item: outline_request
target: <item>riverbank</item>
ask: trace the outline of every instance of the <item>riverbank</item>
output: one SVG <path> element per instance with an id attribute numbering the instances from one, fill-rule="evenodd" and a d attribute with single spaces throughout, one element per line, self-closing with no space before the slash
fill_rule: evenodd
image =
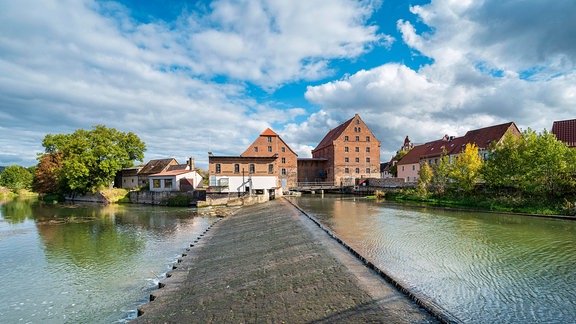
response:
<path id="1" fill-rule="evenodd" d="M 192 242 L 190 249 L 177 265 L 170 278 L 160 284 L 164 287 L 154 291 L 151 297 L 152 301 L 139 308 L 140 316 L 133 321 L 137 323 L 176 322 L 270 322 L 274 323 L 291 322 L 353 322 L 428 323 L 437 321 L 430 314 L 362 264 L 346 250 L 285 200 L 277 200 L 272 202 L 242 208 L 237 213 L 218 222 L 196 242 Z"/>

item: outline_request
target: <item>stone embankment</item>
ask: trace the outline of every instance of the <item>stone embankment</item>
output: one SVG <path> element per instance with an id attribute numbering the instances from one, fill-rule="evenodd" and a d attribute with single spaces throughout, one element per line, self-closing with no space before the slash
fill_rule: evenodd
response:
<path id="1" fill-rule="evenodd" d="M 222 218 L 192 243 L 164 282 L 159 283 L 161 288 L 152 293 L 150 302 L 139 308 L 139 316 L 133 323 L 301 323 L 307 322 L 324 323 L 344 322 L 351 323 L 430 323 L 438 320 L 367 267 L 285 200 L 276 200 L 268 203 L 244 207 L 231 216 Z"/>

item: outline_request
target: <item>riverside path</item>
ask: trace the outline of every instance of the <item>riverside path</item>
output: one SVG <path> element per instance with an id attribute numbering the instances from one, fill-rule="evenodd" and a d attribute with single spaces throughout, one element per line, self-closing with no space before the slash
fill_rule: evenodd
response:
<path id="1" fill-rule="evenodd" d="M 268 203 L 241 208 L 234 215 L 224 218 L 218 222 L 190 247 L 171 274 L 151 296 L 153 300 L 139 308 L 139 316 L 130 323 L 353 323 L 435 323 L 435 318 L 365 266 L 297 209 L 282 198 Z"/>

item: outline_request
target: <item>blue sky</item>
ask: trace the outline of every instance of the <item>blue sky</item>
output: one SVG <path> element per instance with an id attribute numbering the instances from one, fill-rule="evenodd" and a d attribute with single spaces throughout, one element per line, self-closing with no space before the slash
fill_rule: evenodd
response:
<path id="1" fill-rule="evenodd" d="M 219 155 L 239 155 L 266 127 L 271 127 L 302 157 L 306 157 L 329 130 L 358 113 L 382 142 L 381 159 L 387 162 L 408 135 L 417 144 L 437 139 L 446 134 L 459 136 L 471 129 L 512 121 L 522 129 L 549 130 L 554 120 L 576 119 L 576 3 L 572 0 L 541 1 L 459 0 L 406 1 L 306 0 L 180 1 L 10 0 L 0 2 L 0 101 L 0 165 L 34 165 L 45 134 L 67 133 L 100 124 L 135 133 L 147 144 L 146 160 L 173 156 L 183 163 L 190 155 L 205 169 L 209 150 Z"/>

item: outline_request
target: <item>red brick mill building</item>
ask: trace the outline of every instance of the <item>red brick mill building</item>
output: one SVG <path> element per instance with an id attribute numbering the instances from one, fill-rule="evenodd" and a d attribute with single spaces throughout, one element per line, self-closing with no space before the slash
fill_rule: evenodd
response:
<path id="1" fill-rule="evenodd" d="M 327 134 L 312 152 L 312 158 L 298 158 L 298 180 L 299 184 L 318 182 L 347 186 L 354 185 L 357 178 L 370 178 L 379 177 L 380 163 L 380 151 L 381 143 L 370 129 L 362 120 L 357 113 L 354 117 L 331 130 Z"/>

